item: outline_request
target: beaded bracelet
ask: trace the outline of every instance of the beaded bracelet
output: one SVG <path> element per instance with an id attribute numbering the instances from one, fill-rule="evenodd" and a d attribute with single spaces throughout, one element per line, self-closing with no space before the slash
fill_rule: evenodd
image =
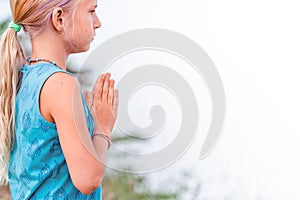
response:
<path id="1" fill-rule="evenodd" d="M 106 149 L 109 149 L 111 145 L 111 138 L 108 136 L 104 134 L 99 132 L 96 132 L 92 135 L 94 136 L 92 137 L 97 136 L 104 138 L 107 142 L 108 144 L 108 148 Z"/>

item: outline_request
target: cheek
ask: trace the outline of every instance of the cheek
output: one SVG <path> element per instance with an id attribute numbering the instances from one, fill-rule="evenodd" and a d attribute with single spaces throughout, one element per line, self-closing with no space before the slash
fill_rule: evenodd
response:
<path id="1" fill-rule="evenodd" d="M 82 15 L 76 20 L 75 21 L 77 29 L 79 33 L 83 33 L 92 32 L 93 30 L 93 22 L 92 18 L 90 14 L 86 14 L 88 15 Z"/>
<path id="2" fill-rule="evenodd" d="M 82 25 L 80 28 L 79 33 L 80 34 L 84 36 L 93 36 L 94 32 L 93 27 L 93 25 L 90 20 L 86 20 Z"/>
<path id="3" fill-rule="evenodd" d="M 84 27 L 84 29 L 82 29 L 81 34 L 81 40 L 84 42 L 90 42 L 93 37 L 94 33 L 93 34 L 93 30 L 88 27 Z"/>

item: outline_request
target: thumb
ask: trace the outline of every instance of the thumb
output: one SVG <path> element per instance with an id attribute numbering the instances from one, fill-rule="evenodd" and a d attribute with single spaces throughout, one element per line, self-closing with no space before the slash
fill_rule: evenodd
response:
<path id="1" fill-rule="evenodd" d="M 84 94 L 85 100 L 89 108 L 91 108 L 93 103 L 93 92 L 86 90 L 85 89 Z"/>

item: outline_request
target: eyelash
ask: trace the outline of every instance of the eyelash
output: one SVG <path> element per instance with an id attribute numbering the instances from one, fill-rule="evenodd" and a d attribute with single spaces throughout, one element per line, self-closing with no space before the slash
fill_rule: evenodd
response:
<path id="1" fill-rule="evenodd" d="M 93 13 L 96 12 L 94 11 L 96 10 L 93 10 L 89 12 Z"/>

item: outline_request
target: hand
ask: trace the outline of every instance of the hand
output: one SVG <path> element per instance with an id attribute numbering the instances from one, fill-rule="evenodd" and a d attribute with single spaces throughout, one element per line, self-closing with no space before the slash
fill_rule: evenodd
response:
<path id="1" fill-rule="evenodd" d="M 90 110 L 92 109 L 93 101 L 93 92 L 91 91 L 85 90 L 84 93 L 84 97 L 87 105 Z"/>
<path id="2" fill-rule="evenodd" d="M 91 109 L 92 114 L 94 118 L 95 124 L 95 131 L 100 131 L 105 134 L 109 136 L 114 126 L 117 115 L 118 105 L 118 91 L 114 89 L 114 80 L 110 80 L 110 73 L 106 73 L 99 76 L 93 89 L 93 97 Z"/>

